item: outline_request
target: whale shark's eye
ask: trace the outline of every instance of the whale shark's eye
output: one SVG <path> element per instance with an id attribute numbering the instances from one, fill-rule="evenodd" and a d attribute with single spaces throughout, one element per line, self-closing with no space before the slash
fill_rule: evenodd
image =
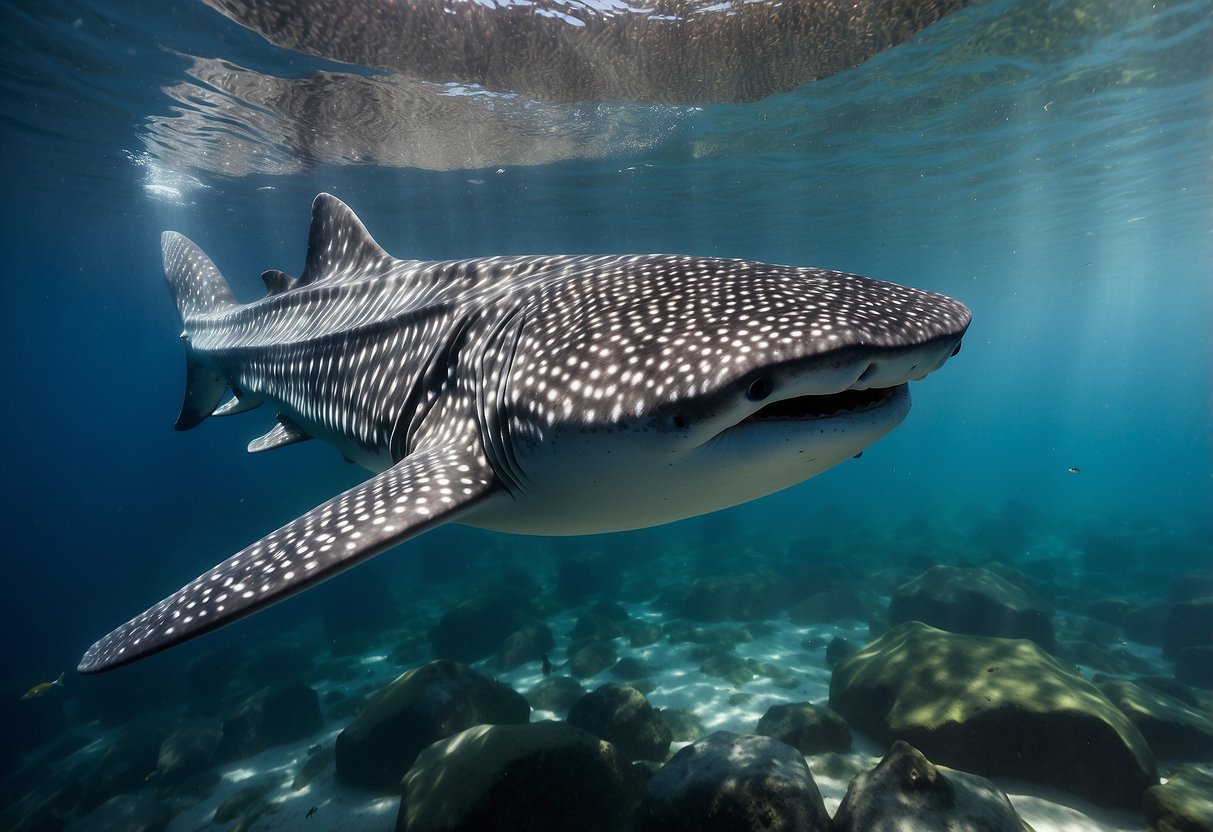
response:
<path id="1" fill-rule="evenodd" d="M 671 420 L 674 427 L 678 429 L 685 429 L 689 423 L 686 417 L 682 415 L 674 415 Z"/>
<path id="2" fill-rule="evenodd" d="M 765 377 L 758 377 L 748 386 L 746 395 L 752 401 L 761 401 L 769 396 L 773 388 L 771 381 Z"/>

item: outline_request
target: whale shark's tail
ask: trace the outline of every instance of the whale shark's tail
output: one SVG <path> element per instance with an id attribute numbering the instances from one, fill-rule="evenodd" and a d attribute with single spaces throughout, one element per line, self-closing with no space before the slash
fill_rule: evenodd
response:
<path id="1" fill-rule="evenodd" d="M 182 321 L 187 330 L 181 335 L 187 346 L 186 364 L 186 388 L 182 407 L 175 425 L 176 430 L 187 430 L 199 424 L 216 409 L 229 386 L 228 381 L 212 368 L 199 361 L 189 343 L 188 323 L 191 318 L 222 311 L 239 306 L 226 280 L 203 251 L 186 237 L 176 232 L 167 231 L 162 234 L 162 247 L 166 280 L 175 300 Z"/>

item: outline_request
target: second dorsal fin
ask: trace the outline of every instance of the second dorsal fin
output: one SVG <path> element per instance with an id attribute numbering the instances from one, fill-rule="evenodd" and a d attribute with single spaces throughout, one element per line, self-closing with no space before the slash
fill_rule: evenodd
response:
<path id="1" fill-rule="evenodd" d="M 314 199 L 305 269 L 295 285 L 306 286 L 325 281 L 335 276 L 350 277 L 384 268 L 393 261 L 392 257 L 374 241 L 362 223 L 349 207 L 332 195 L 323 192 Z"/>
<path id="2" fill-rule="evenodd" d="M 261 278 L 267 289 L 267 296 L 273 296 L 282 294 L 287 292 L 294 288 L 299 283 L 296 279 L 291 277 L 281 270 L 275 269 L 269 269 L 262 273 Z"/>

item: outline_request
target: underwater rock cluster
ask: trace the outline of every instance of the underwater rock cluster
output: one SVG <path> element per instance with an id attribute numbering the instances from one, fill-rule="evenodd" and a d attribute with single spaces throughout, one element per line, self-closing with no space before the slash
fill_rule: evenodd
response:
<path id="1" fill-rule="evenodd" d="M 392 791 L 422 750 L 433 743 L 476 725 L 526 723 L 529 719 L 530 707 L 522 696 L 507 686 L 486 679 L 458 662 L 444 659 L 432 662 L 404 673 L 372 698 L 363 711 L 338 735 L 336 743 L 337 776 L 345 782 L 367 788 Z"/>
<path id="2" fill-rule="evenodd" d="M 1003 564 L 883 566 L 796 565 L 779 571 L 760 560 L 691 580 L 617 579 L 610 593 L 581 592 L 573 605 L 517 577 L 460 590 L 383 632 L 351 616 L 320 619 L 328 651 L 283 642 L 199 654 L 176 675 L 183 695 L 169 707 L 151 708 L 139 689 L 125 702 L 121 674 L 106 678 L 71 707 L 114 731 L 102 740 L 69 732 L 47 751 L 76 761 L 69 766 L 29 767 L 4 785 L 18 797 L 0 811 L 0 828 L 20 832 L 133 829 L 201 828 L 213 822 L 256 832 L 336 811 L 325 800 L 375 802 L 380 821 L 402 832 L 496 828 L 616 830 L 944 830 L 1050 830 L 1014 795 L 1009 803 L 1000 776 L 1061 791 L 1159 830 L 1212 829 L 1207 770 L 1181 763 L 1213 763 L 1213 695 L 1176 678 L 1183 656 L 1205 648 L 1202 595 L 1151 600 L 1031 577 Z M 1126 640 L 1138 628 L 1155 647 Z"/>

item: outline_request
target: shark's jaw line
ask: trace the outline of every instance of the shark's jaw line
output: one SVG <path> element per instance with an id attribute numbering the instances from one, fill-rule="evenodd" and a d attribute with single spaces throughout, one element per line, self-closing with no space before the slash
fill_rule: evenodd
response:
<path id="1" fill-rule="evenodd" d="M 714 511 L 796 484 L 854 456 L 900 423 L 910 408 L 908 384 L 935 370 L 954 354 L 971 318 L 965 306 L 944 296 L 844 273 L 736 260 L 667 255 L 501 257 L 449 262 L 405 261 L 386 254 L 344 203 L 324 193 L 315 199 L 306 266 L 298 279 L 274 270 L 265 273 L 266 298 L 241 305 L 209 258 L 194 243 L 171 231 L 162 236 L 165 272 L 183 322 L 188 384 L 176 428 L 192 429 L 211 415 L 233 415 L 269 402 L 279 412 L 271 430 L 248 445 L 254 453 L 319 437 L 378 474 L 253 543 L 95 643 L 78 664 L 82 673 L 114 668 L 238 620 L 444 522 L 533 534 L 557 535 L 638 528 Z"/>
<path id="2" fill-rule="evenodd" d="M 734 428 L 757 422 L 770 421 L 814 421 L 842 417 L 863 412 L 883 406 L 894 397 L 898 389 L 907 388 L 904 383 L 896 388 L 879 388 L 849 389 L 832 394 L 798 396 L 771 402 L 743 419 Z"/>

